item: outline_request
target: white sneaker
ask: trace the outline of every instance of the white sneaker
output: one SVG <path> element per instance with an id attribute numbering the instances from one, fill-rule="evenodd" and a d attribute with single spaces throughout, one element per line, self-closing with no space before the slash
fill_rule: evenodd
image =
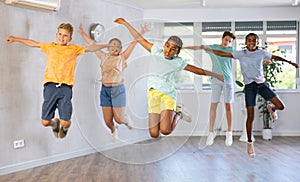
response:
<path id="1" fill-rule="evenodd" d="M 134 124 L 132 120 L 130 120 L 132 119 L 128 117 L 128 123 L 126 125 L 129 130 L 131 130 L 134 126 Z"/>
<path id="2" fill-rule="evenodd" d="M 175 112 L 180 114 L 181 115 L 181 119 L 186 120 L 184 121 L 191 122 L 192 120 L 192 116 L 188 111 L 183 108 L 183 105 L 179 104 L 176 106 L 176 110 Z"/>
<path id="3" fill-rule="evenodd" d="M 233 132 L 226 132 L 226 136 L 225 145 L 227 146 L 231 146 L 233 142 L 232 133 Z"/>
<path id="4" fill-rule="evenodd" d="M 206 145 L 210 145 L 209 146 L 213 144 L 214 142 L 214 138 L 216 137 L 216 133 L 214 132 L 209 132 L 209 134 L 206 141 Z"/>
<path id="5" fill-rule="evenodd" d="M 116 140 L 118 140 L 118 129 L 116 126 L 115 129 L 113 133 L 110 135 L 112 135 L 112 139 L 115 143 Z"/>
<path id="6" fill-rule="evenodd" d="M 273 108 L 271 104 L 269 104 L 268 103 L 267 108 L 273 121 L 277 120 L 278 118 L 277 111 L 275 110 L 274 112 L 272 108 Z"/>

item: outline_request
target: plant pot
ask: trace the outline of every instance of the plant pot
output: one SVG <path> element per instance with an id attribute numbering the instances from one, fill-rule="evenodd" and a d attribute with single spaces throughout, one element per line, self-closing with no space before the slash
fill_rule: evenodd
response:
<path id="1" fill-rule="evenodd" d="M 271 140 L 272 138 L 272 128 L 265 128 L 267 129 L 263 129 L 262 132 L 262 138 L 265 140 Z"/>

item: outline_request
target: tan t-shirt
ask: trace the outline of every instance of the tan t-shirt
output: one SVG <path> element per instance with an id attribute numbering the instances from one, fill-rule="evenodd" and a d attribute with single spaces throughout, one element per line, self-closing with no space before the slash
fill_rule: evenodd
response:
<path id="1" fill-rule="evenodd" d="M 123 55 L 121 54 L 118 56 L 112 56 L 107 53 L 105 53 L 101 51 L 97 51 L 96 54 L 100 59 L 101 61 L 100 67 L 102 72 L 102 80 L 101 80 L 104 85 L 117 85 L 122 84 L 124 80 L 123 75 L 123 71 L 127 66 L 126 62 L 124 59 Z"/>

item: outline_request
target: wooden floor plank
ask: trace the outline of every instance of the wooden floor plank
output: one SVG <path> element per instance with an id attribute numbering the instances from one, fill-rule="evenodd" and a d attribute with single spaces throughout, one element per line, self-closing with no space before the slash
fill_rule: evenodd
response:
<path id="1" fill-rule="evenodd" d="M 256 152 L 256 156 L 253 160 L 247 156 L 246 149 L 246 143 L 238 141 L 236 136 L 233 144 L 230 148 L 224 145 L 224 137 L 218 136 L 212 146 L 199 149 L 198 147 L 200 140 L 206 139 L 203 137 L 171 137 L 141 142 L 134 145 L 121 147 L 101 153 L 97 153 L 26 170 L 18 172 L 0 176 L 0 182 L 15 182 L 19 181 L 32 182 L 116 182 L 183 182 L 224 182 L 228 181 L 263 182 L 295 182 L 300 181 L 300 137 L 275 137 L 270 141 L 263 140 L 257 137 L 254 144 Z M 145 163 L 135 163 L 141 159 L 145 159 Z M 159 156 L 157 161 L 152 160 L 155 155 Z M 163 153 L 168 149 L 172 152 Z M 127 162 L 123 161 L 128 158 Z M 150 160 L 146 158 L 150 156 Z"/>

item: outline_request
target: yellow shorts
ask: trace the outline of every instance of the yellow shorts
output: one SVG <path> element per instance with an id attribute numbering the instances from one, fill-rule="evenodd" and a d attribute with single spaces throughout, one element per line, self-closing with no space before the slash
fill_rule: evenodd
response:
<path id="1" fill-rule="evenodd" d="M 162 111 L 165 110 L 175 110 L 176 106 L 176 101 L 175 99 L 160 92 L 152 88 L 148 91 L 147 97 L 148 99 L 148 113 L 152 113 L 161 114 Z"/>

